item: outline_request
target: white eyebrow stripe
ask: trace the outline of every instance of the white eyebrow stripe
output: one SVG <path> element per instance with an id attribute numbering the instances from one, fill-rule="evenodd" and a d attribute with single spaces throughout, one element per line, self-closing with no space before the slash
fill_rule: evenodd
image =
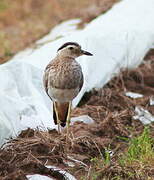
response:
<path id="1" fill-rule="evenodd" d="M 64 44 L 58 49 L 58 51 L 63 49 L 69 46 L 79 47 L 81 46 L 77 43 L 73 42 L 68 42 Z"/>
<path id="2" fill-rule="evenodd" d="M 73 45 L 70 45 L 66 46 L 66 48 L 70 48 L 71 47 L 76 48 L 78 46 Z"/>

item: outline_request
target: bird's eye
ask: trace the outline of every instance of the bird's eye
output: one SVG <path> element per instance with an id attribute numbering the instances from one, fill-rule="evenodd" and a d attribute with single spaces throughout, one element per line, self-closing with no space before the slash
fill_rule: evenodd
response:
<path id="1" fill-rule="evenodd" d="M 73 47 L 69 47 L 70 50 L 75 49 Z"/>

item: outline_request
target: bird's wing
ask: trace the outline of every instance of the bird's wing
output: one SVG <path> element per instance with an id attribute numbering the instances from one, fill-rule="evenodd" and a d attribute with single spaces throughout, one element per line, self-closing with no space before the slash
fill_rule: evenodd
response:
<path id="1" fill-rule="evenodd" d="M 45 90 L 47 94 L 50 98 L 52 100 L 48 93 L 48 80 L 50 68 L 51 65 L 49 63 L 44 72 L 43 78 L 43 82 Z"/>
<path id="2" fill-rule="evenodd" d="M 45 71 L 43 77 L 43 82 L 46 93 L 48 93 L 48 71 Z"/>
<path id="3" fill-rule="evenodd" d="M 84 80 L 83 75 L 81 72 L 81 78 L 79 86 L 79 91 L 80 91 L 83 85 Z"/>

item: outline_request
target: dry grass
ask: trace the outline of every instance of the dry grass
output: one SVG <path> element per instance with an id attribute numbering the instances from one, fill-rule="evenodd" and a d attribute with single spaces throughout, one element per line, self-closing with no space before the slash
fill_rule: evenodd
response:
<path id="1" fill-rule="evenodd" d="M 94 159 L 92 164 L 91 165 L 90 176 L 90 180 L 97 180 L 101 179 L 108 180 L 119 180 L 123 179 L 136 180 L 151 180 L 153 179 L 154 163 L 154 148 L 153 150 L 154 137 L 151 137 L 150 133 L 150 129 L 147 127 L 145 127 L 143 133 L 140 135 L 131 139 L 126 139 L 129 143 L 128 147 L 125 150 L 125 152 L 120 151 L 122 153 L 118 154 L 115 162 L 114 157 L 113 157 L 108 154 L 107 159 L 107 160 L 103 160 L 103 159 L 99 157 Z M 107 161 L 107 163 L 103 163 L 106 162 Z"/>
<path id="2" fill-rule="evenodd" d="M 57 24 L 65 20 L 73 18 L 79 18 L 83 19 L 83 22 L 87 22 L 91 20 L 100 14 L 108 10 L 118 0 L 91 0 L 93 1 L 85 0 L 74 1 L 70 0 L 38 0 L 0 0 L 0 45 L 1 43 L 0 50 L 0 63 L 7 61 L 13 54 L 29 45 L 41 37 L 49 32 L 49 30 Z"/>
<path id="3" fill-rule="evenodd" d="M 66 131 L 64 130 L 62 135 L 58 135 L 55 130 L 49 130 L 48 132 L 44 132 L 37 130 L 33 130 L 29 129 L 24 131 L 15 139 L 10 141 L 0 149 L 0 175 L 1 179 L 10 177 L 16 180 L 18 176 L 22 180 L 26 174 L 31 174 L 38 173 L 43 175 L 47 175 L 51 177 L 55 176 L 63 179 L 62 175 L 53 170 L 48 170 L 44 165 L 55 165 L 73 174 L 77 179 L 86 180 L 119 180 L 123 179 L 136 180 L 151 180 L 154 178 L 153 174 L 154 151 L 153 147 L 154 137 L 154 124 L 152 124 L 148 127 L 144 128 L 143 124 L 138 120 L 133 120 L 134 110 L 134 106 L 141 106 L 153 113 L 154 107 L 149 105 L 149 101 L 154 89 L 152 81 L 154 77 L 154 60 L 152 55 L 151 58 L 135 70 L 127 70 L 123 72 L 118 76 L 114 78 L 103 88 L 98 91 L 93 91 L 86 100 L 82 106 L 75 109 L 73 114 L 77 116 L 80 114 L 89 114 L 96 122 L 92 124 L 87 124 L 80 122 L 76 122 L 71 126 L 68 140 L 66 143 Z M 124 95 L 125 91 L 129 91 L 129 90 L 142 93 L 144 97 L 136 99 L 132 99 Z M 73 164 L 73 167 L 68 166 L 68 162 Z M 111 157 L 109 150 L 110 150 L 114 153 Z"/>

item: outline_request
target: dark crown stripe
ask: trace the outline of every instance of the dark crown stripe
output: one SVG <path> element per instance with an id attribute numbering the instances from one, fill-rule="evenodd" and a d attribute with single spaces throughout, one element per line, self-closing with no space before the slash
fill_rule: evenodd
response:
<path id="1" fill-rule="evenodd" d="M 80 45 L 78 43 L 74 42 L 68 42 L 64 44 L 56 51 L 58 51 L 70 45 L 73 45 L 79 47 Z"/>

